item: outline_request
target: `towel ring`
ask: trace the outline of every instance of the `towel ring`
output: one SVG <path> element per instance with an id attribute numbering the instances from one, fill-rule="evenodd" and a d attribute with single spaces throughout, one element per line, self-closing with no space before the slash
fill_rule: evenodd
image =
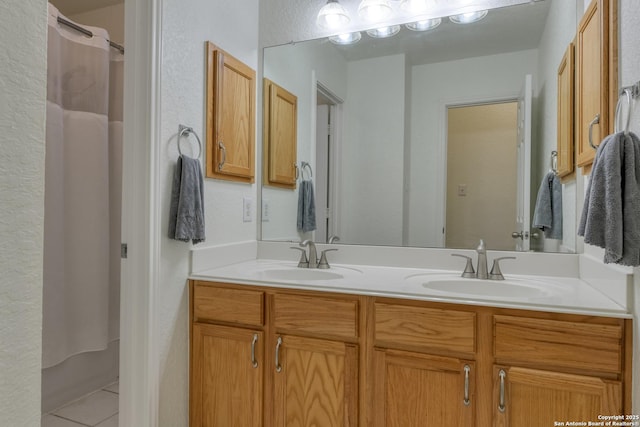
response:
<path id="1" fill-rule="evenodd" d="M 308 168 L 309 174 L 310 175 L 309 178 L 312 178 L 313 176 L 313 172 L 312 168 L 308 162 L 302 161 L 301 164 L 301 176 L 303 181 L 305 178 L 304 174 L 305 168 Z"/>
<path id="2" fill-rule="evenodd" d="M 555 174 L 557 175 L 558 173 L 557 167 L 558 155 L 557 150 L 556 152 L 555 150 L 551 152 L 550 163 L 551 171 Z"/>
<path id="3" fill-rule="evenodd" d="M 198 147 L 199 149 L 198 154 L 196 158 L 199 159 L 202 153 L 202 144 L 200 139 L 193 129 L 193 128 L 185 126 L 181 124 L 180 123 L 177 141 L 177 146 L 179 154 L 182 156 L 183 154 L 180 147 L 180 141 L 183 135 L 187 134 L 185 135 L 193 134 L 196 138 L 198 142 Z"/>
<path id="4" fill-rule="evenodd" d="M 629 133 L 630 120 L 631 114 L 631 107 L 632 91 L 630 87 L 624 87 L 621 91 L 616 105 L 614 127 L 615 125 L 615 133 L 620 132 L 619 123 L 620 114 L 622 111 L 622 94 L 626 95 L 627 101 L 627 111 L 626 122 L 624 128 L 624 132 L 627 137 Z"/>

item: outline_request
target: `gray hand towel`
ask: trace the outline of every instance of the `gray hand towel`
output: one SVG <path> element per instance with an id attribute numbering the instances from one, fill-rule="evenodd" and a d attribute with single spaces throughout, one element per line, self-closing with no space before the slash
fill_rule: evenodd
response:
<path id="1" fill-rule="evenodd" d="M 309 180 L 303 180 L 300 185 L 298 196 L 297 227 L 298 231 L 307 232 L 312 231 L 316 229 L 315 202 L 313 183 Z"/>
<path id="2" fill-rule="evenodd" d="M 562 187 L 559 179 L 553 172 L 549 172 L 544 177 L 539 188 L 537 198 L 532 227 L 543 230 L 546 238 L 562 240 L 563 236 L 562 207 Z"/>
<path id="3" fill-rule="evenodd" d="M 205 231 L 203 185 L 203 179 L 199 160 L 182 155 L 178 159 L 174 173 L 169 219 L 169 237 L 176 240 L 185 241 L 191 240 L 195 244 L 205 241 Z"/>
<path id="4" fill-rule="evenodd" d="M 605 249 L 604 262 L 632 266 L 640 266 L 640 140 L 633 132 L 626 136 L 621 132 L 609 136 L 601 143 L 596 154 L 583 208 L 578 234 L 585 237 L 585 242 Z"/>

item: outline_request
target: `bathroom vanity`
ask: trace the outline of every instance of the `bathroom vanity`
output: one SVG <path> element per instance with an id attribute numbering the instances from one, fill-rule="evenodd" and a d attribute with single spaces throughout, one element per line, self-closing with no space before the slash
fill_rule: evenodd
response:
<path id="1" fill-rule="evenodd" d="M 598 421 L 598 415 L 631 414 L 632 315 L 581 279 L 564 277 L 533 277 L 510 275 L 493 296 L 491 284 L 475 279 L 461 279 L 458 271 L 340 264 L 328 270 L 299 269 L 294 262 L 256 259 L 192 274 L 190 282 L 190 400 L 191 426 L 283 426 L 287 425 L 358 426 L 552 426 L 557 421 Z"/>

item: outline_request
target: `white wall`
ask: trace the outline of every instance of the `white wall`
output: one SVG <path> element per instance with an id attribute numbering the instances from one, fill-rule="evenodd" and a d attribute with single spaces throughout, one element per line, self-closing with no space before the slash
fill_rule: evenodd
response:
<path id="1" fill-rule="evenodd" d="M 161 115 L 160 153 L 160 177 L 162 238 L 160 252 L 160 282 L 155 285 L 158 312 L 156 328 L 160 375 L 159 408 L 159 426 L 186 426 L 188 418 L 188 296 L 186 281 L 189 272 L 189 252 L 192 244 L 170 240 L 167 236 L 168 215 L 173 172 L 178 153 L 176 143 L 178 124 L 191 125 L 204 142 L 205 134 L 205 98 L 206 94 L 205 63 L 205 41 L 209 40 L 252 68 L 256 69 L 258 60 L 258 0 L 162 0 L 162 48 L 160 109 Z M 243 223 L 242 212 L 243 197 L 256 198 L 256 185 L 209 179 L 205 179 L 206 241 L 198 247 L 256 239 L 256 221 Z M 181 146 L 185 153 L 187 144 L 184 140 Z M 197 143 L 192 137 L 190 141 L 194 148 Z"/>
<path id="2" fill-rule="evenodd" d="M 372 245 L 402 245 L 404 146 L 405 77 L 405 55 L 395 55 L 385 57 L 349 62 L 348 67 L 348 91 L 344 106 L 344 127 L 341 151 L 341 165 L 345 165 L 340 171 L 340 187 L 339 226 L 337 233 L 344 242 Z M 370 122 L 384 126 L 369 126 Z"/>
<path id="3" fill-rule="evenodd" d="M 525 74 L 535 74 L 537 67 L 537 49 L 518 52 L 459 60 L 413 67 L 411 102 L 410 166 L 408 244 L 412 246 L 439 247 L 442 243 L 442 228 L 444 224 L 444 184 L 443 179 L 445 175 L 444 152 L 444 134 L 446 127 L 445 118 L 446 105 L 471 103 L 483 100 L 508 99 L 516 99 L 524 82 Z"/>
<path id="4" fill-rule="evenodd" d="M 80 24 L 103 28 L 107 30 L 109 34 L 110 40 L 124 46 L 124 3 L 125 2 L 101 8 L 81 13 L 69 15 L 68 18 Z M 55 1 L 51 3 L 55 4 Z"/>
<path id="5" fill-rule="evenodd" d="M 38 1 L 3 0 L 0 4 L 0 91 L 0 137 L 2 148 L 0 152 L 0 266 L 0 417 L 1 426 L 40 426 L 40 378 L 42 347 L 42 278 L 43 262 L 45 130 L 47 3 Z"/>

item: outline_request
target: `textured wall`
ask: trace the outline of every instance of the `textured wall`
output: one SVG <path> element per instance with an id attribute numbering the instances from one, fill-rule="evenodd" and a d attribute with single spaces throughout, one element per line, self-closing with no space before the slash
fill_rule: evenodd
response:
<path id="1" fill-rule="evenodd" d="M 186 426 L 188 418 L 188 312 L 186 278 L 189 272 L 189 252 L 191 244 L 170 240 L 166 236 L 173 169 L 178 156 L 176 137 L 179 123 L 192 127 L 205 143 L 205 98 L 206 90 L 205 67 L 205 41 L 209 40 L 253 68 L 257 69 L 258 31 L 258 0 L 163 0 L 162 11 L 161 120 L 161 139 L 156 143 L 161 144 L 160 184 L 162 209 L 161 282 L 157 284 L 159 310 L 158 339 L 160 374 L 160 412 L 158 417 L 160 426 Z M 256 201 L 256 185 L 233 183 L 205 178 L 206 241 L 198 247 L 256 239 L 256 221 L 244 223 L 242 217 L 242 197 L 251 197 Z M 187 153 L 189 141 L 195 148 L 197 141 L 192 137 L 181 142 L 182 151 Z"/>
<path id="2" fill-rule="evenodd" d="M 41 359 L 43 222 L 44 218 L 45 95 L 46 73 L 46 1 L 4 0 L 0 3 L 0 110 L 0 253 L 0 360 L 0 426 L 40 426 L 40 379 Z"/>

